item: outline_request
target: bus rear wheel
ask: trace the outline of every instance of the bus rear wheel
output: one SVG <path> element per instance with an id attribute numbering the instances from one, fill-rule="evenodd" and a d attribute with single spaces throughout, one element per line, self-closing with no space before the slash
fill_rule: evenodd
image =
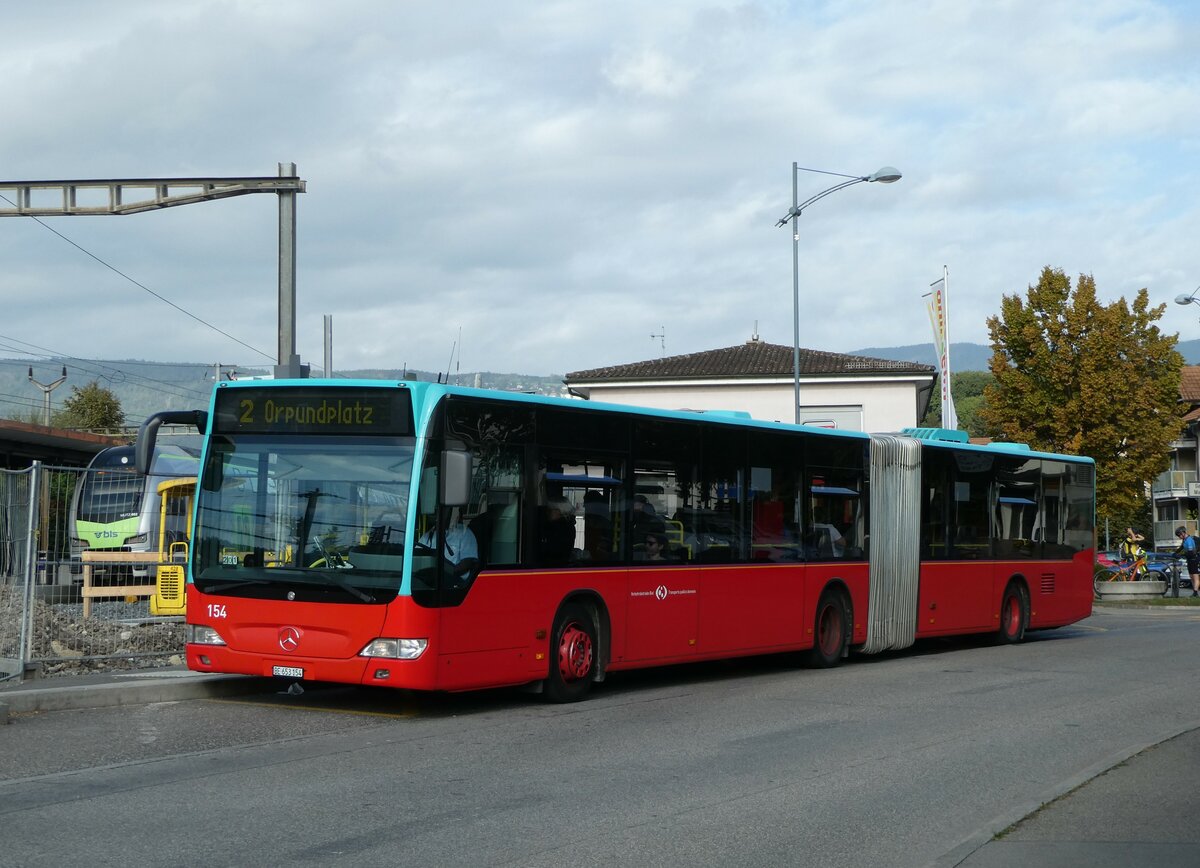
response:
<path id="1" fill-rule="evenodd" d="M 572 702 L 582 700 L 589 690 L 596 671 L 597 640 L 595 622 L 587 608 L 578 604 L 572 603 L 563 607 L 556 618 L 552 635 L 550 668 L 545 688 L 545 697 L 553 702 Z"/>
<path id="2" fill-rule="evenodd" d="M 1000 611 L 1000 626 L 996 634 L 997 641 L 1002 644 L 1014 644 L 1020 642 L 1023 638 L 1029 622 L 1029 602 L 1027 593 L 1023 585 L 1018 582 L 1011 582 L 1007 587 L 1003 596 Z"/>
<path id="3" fill-rule="evenodd" d="M 817 605 L 814 622 L 813 646 L 805 655 L 805 663 L 814 668 L 830 668 L 839 664 L 846 654 L 848 646 L 848 628 L 847 606 L 843 594 L 833 589 L 827 589 L 822 594 Z"/>

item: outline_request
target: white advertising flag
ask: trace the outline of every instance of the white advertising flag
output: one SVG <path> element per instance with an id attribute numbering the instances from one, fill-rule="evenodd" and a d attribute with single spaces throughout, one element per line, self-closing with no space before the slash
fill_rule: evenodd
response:
<path id="1" fill-rule="evenodd" d="M 931 291 L 923 296 L 927 302 L 927 308 L 933 330 L 935 350 L 938 356 L 941 385 L 941 427 L 957 431 L 958 422 L 951 391 L 950 344 L 948 332 L 947 296 L 948 284 L 948 269 L 944 268 L 944 277 L 931 284 Z"/>

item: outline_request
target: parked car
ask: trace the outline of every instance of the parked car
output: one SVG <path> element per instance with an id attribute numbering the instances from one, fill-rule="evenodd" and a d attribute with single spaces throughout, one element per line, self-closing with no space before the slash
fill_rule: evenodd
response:
<path id="1" fill-rule="evenodd" d="M 1169 553 L 1157 552 L 1147 552 L 1145 580 L 1166 581 L 1169 589 L 1171 577 L 1175 575 L 1175 566 L 1176 556 L 1173 552 Z M 1111 572 L 1118 570 L 1122 562 L 1119 552 L 1114 551 L 1102 552 L 1097 552 L 1097 565 Z M 1190 587 L 1190 579 L 1181 562 L 1179 566 L 1179 587 Z"/>

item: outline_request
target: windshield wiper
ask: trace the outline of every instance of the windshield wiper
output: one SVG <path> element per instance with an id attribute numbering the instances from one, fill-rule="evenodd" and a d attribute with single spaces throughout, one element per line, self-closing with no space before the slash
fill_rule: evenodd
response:
<path id="1" fill-rule="evenodd" d="M 246 580 L 232 581 L 218 584 L 205 588 L 200 589 L 205 593 L 215 593 L 245 586 L 274 584 L 264 579 L 248 579 Z"/>
<path id="2" fill-rule="evenodd" d="M 277 585 L 278 582 L 262 579 L 249 579 L 220 583 L 207 587 L 200 586 L 203 593 L 217 593 L 241 587 L 254 586 Z M 375 597 L 364 592 L 347 581 L 339 578 L 332 583 L 324 585 L 328 588 L 331 584 L 366 603 L 375 603 Z M 311 583 L 302 583 L 308 585 Z"/>
<path id="3" fill-rule="evenodd" d="M 335 583 L 338 587 L 350 594 L 367 603 L 371 603 L 375 601 L 374 597 L 362 591 L 345 580 L 337 580 Z"/>

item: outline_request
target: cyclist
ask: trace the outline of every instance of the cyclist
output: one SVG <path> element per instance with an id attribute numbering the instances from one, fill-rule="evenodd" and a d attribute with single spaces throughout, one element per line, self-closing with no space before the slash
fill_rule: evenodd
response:
<path id="1" fill-rule="evenodd" d="M 1133 562 L 1132 580 L 1140 580 L 1145 569 L 1145 551 L 1140 544 L 1145 540 L 1143 536 L 1129 527 L 1126 531 L 1126 536 L 1120 545 L 1119 552 L 1123 564 Z"/>
<path id="2" fill-rule="evenodd" d="M 1198 550 L 1195 538 L 1188 534 L 1184 525 L 1176 528 L 1175 535 L 1181 541 L 1176 553 L 1184 557 L 1193 588 L 1193 597 L 1200 596 L 1200 550 Z"/>

